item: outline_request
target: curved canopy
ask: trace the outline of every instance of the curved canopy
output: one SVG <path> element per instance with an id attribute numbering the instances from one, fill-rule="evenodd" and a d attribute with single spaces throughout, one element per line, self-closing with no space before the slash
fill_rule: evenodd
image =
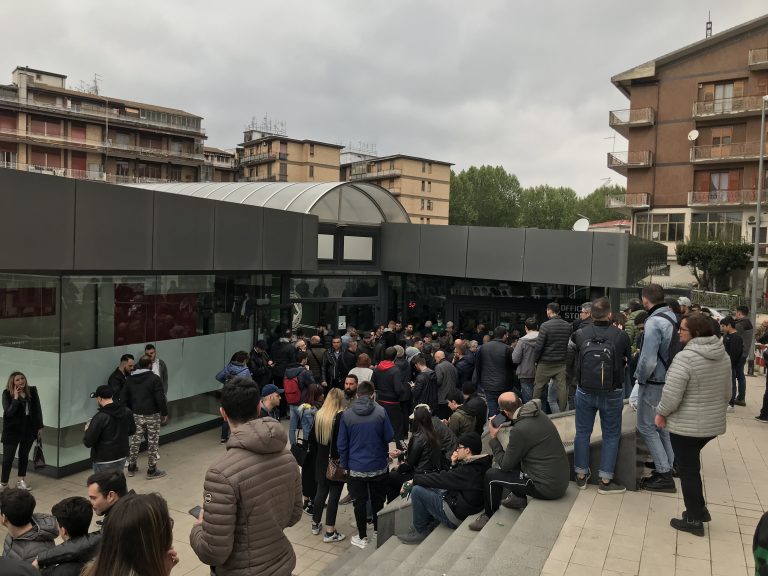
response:
<path id="1" fill-rule="evenodd" d="M 297 212 L 316 215 L 322 221 L 355 224 L 379 224 L 383 222 L 410 223 L 408 214 L 399 202 L 385 189 L 377 185 L 366 183 L 334 182 L 314 183 L 251 182 L 233 183 L 192 183 L 136 184 L 132 186 L 158 191 Z"/>

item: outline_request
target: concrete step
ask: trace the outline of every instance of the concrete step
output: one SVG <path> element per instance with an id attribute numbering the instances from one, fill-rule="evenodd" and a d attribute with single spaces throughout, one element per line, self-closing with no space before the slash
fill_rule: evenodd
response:
<path id="1" fill-rule="evenodd" d="M 347 535 L 347 539 L 335 546 L 346 546 L 349 548 L 341 553 L 338 558 L 331 562 L 322 570 L 322 574 L 332 576 L 348 576 L 353 571 L 377 550 L 374 538 L 365 549 L 360 549 L 350 544 L 351 535 Z"/>
<path id="2" fill-rule="evenodd" d="M 367 576 L 390 576 L 398 567 L 402 565 L 411 554 L 418 550 L 419 546 L 402 544 L 398 542 L 394 548 L 388 555 L 379 562 L 376 566 Z M 397 541 L 397 537 L 392 537 L 387 543 L 391 541 Z"/>
<path id="3" fill-rule="evenodd" d="M 420 566 L 414 566 L 409 576 L 441 576 L 447 573 L 450 568 L 462 554 L 464 550 L 468 548 L 479 534 L 479 532 L 474 532 L 469 530 L 469 525 L 478 515 L 473 515 L 468 518 L 456 529 L 449 536 L 447 540 Z M 470 574 L 479 574 L 474 571 Z"/>
<path id="4" fill-rule="evenodd" d="M 411 550 L 404 560 L 391 571 L 382 573 L 383 575 L 396 576 L 412 576 L 414 572 L 424 564 L 448 539 L 453 534 L 453 530 L 441 524 L 435 528 L 425 540 L 417 546 L 401 544 L 405 551 Z"/>
<path id="5" fill-rule="evenodd" d="M 384 560 L 389 557 L 400 544 L 396 538 L 390 538 L 365 559 L 362 563 L 358 564 L 349 574 L 349 576 L 368 576 Z M 373 543 L 370 543 L 369 548 L 373 546 Z"/>

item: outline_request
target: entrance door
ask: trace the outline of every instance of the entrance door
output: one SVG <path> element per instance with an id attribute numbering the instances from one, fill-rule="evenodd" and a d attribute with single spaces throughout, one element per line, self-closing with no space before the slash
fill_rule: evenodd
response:
<path id="1" fill-rule="evenodd" d="M 260 340 L 264 340 L 269 346 L 279 338 L 281 329 L 285 329 L 291 325 L 291 306 L 281 306 L 279 307 L 258 307 L 255 311 L 254 334 L 254 342 Z"/>
<path id="2" fill-rule="evenodd" d="M 485 324 L 486 331 L 490 331 L 494 329 L 493 318 L 493 310 L 467 306 L 460 306 L 457 311 L 458 327 L 459 332 L 469 335 L 475 333 L 477 329 L 477 325 L 481 323 Z"/>
<path id="3" fill-rule="evenodd" d="M 374 329 L 376 313 L 376 304 L 338 304 L 338 311 L 337 328 L 340 334 L 348 326 L 352 326 L 357 329 L 358 333 L 365 331 L 370 331 Z"/>

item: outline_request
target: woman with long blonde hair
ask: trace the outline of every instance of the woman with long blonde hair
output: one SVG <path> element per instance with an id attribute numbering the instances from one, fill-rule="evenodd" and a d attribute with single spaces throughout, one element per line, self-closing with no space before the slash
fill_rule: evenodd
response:
<path id="1" fill-rule="evenodd" d="M 0 476 L 0 489 L 7 488 L 15 455 L 18 448 L 18 481 L 15 487 L 26 490 L 30 489 L 25 480 L 30 450 L 36 439 L 42 441 L 43 419 L 39 397 L 36 387 L 29 386 L 26 376 L 22 373 L 17 371 L 11 373 L 8 379 L 6 388 L 2 394 L 3 417 L 1 442 L 3 446 L 2 472 Z"/>
<path id="2" fill-rule="evenodd" d="M 322 528 L 321 518 L 327 498 L 328 502 L 326 514 L 326 526 L 323 535 L 323 541 L 329 543 L 341 541 L 346 537 L 335 529 L 337 510 L 344 483 L 328 480 L 326 475 L 329 459 L 339 459 L 337 444 L 341 415 L 344 410 L 344 393 L 341 389 L 333 388 L 328 393 L 322 406 L 316 414 L 312 433 L 310 435 L 311 449 L 316 455 L 316 469 L 317 491 L 313 502 L 314 506 L 311 530 L 313 534 L 318 535 Z"/>

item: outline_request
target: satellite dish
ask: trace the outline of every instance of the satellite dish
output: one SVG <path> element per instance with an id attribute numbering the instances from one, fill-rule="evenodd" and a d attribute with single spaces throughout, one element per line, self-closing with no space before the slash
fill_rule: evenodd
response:
<path id="1" fill-rule="evenodd" d="M 590 223 L 589 219 L 585 218 L 580 218 L 573 224 L 572 229 L 574 231 L 586 231 L 589 229 Z"/>
<path id="2" fill-rule="evenodd" d="M 699 135 L 699 131 L 695 129 L 689 132 L 687 137 L 689 141 L 694 142 L 698 139 Z"/>

